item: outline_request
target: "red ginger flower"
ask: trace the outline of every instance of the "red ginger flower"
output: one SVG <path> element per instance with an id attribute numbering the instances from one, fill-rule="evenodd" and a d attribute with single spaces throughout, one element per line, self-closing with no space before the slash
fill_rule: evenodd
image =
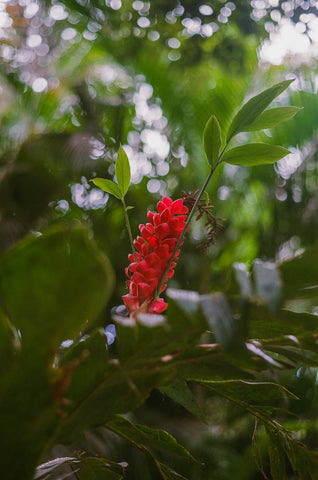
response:
<path id="1" fill-rule="evenodd" d="M 177 242 L 185 225 L 188 209 L 183 203 L 182 198 L 174 201 L 167 197 L 163 197 L 162 201 L 158 201 L 157 208 L 158 213 L 148 212 L 147 216 L 149 221 L 146 225 L 139 225 L 140 234 L 134 242 L 136 253 L 128 256 L 130 263 L 125 272 L 129 279 L 127 283 L 130 293 L 122 297 L 128 312 L 132 315 L 138 312 L 144 312 L 161 314 L 167 307 L 167 305 L 162 298 L 154 299 L 155 292 L 170 259 Z M 180 254 L 178 249 L 175 256 L 165 280 L 165 281 L 173 276 L 174 272 L 175 262 Z M 166 288 L 166 282 L 162 287 L 160 293 Z"/>

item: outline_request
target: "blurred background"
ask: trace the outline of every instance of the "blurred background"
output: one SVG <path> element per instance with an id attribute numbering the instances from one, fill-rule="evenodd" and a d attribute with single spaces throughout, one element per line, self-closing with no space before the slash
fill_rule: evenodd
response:
<path id="1" fill-rule="evenodd" d="M 249 168 L 227 165 L 219 169 L 208 188 L 215 215 L 225 219 L 214 246 L 204 255 L 196 247 L 204 237 L 204 226 L 196 221 L 192 226 L 171 286 L 194 290 L 204 293 L 226 287 L 233 262 L 251 263 L 255 258 L 282 261 L 317 242 L 318 170 L 317 164 L 318 132 L 318 0 L 277 0 L 193 1 L 67 0 L 62 2 L 40 0 L 0 1 L 0 251 L 5 251 L 30 232 L 37 232 L 56 222 L 78 221 L 89 224 L 100 249 L 110 258 L 116 273 L 117 283 L 110 305 L 119 305 L 125 290 L 124 268 L 127 264 L 129 244 L 120 203 L 93 186 L 90 180 L 96 176 L 114 179 L 114 163 L 120 142 L 128 153 L 132 174 L 132 184 L 127 196 L 133 233 L 137 235 L 138 224 L 145 222 L 147 209 L 153 209 L 162 195 L 179 198 L 183 190 L 189 192 L 200 188 L 210 168 L 203 154 L 202 133 L 206 122 L 213 112 L 225 131 L 238 107 L 251 96 L 281 80 L 295 78 L 288 90 L 278 98 L 275 105 L 294 105 L 305 108 L 290 121 L 270 131 L 240 134 L 235 142 L 264 141 L 287 147 L 292 153 L 274 165 Z M 200 450 L 208 469 L 205 473 L 194 472 L 192 478 L 250 478 L 259 478 L 250 447 L 251 420 L 223 407 L 214 411 L 216 429 L 194 436 L 191 421 L 187 438 Z M 314 373 L 306 371 L 306 377 L 312 393 L 309 400 L 313 402 L 315 381 L 308 379 Z M 184 417 L 184 412 L 170 405 L 171 418 Z M 150 400 L 149 413 L 159 403 L 163 401 L 162 397 Z M 99 320 L 105 325 L 109 320 L 109 313 Z M 135 478 L 146 478 L 135 472 Z M 317 306 L 312 312 L 318 314 Z"/>

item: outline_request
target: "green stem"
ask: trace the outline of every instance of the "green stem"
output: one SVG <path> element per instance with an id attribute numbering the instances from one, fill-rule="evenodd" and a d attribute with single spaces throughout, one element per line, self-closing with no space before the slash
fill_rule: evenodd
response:
<path id="1" fill-rule="evenodd" d="M 160 280 L 158 284 L 154 298 L 155 300 L 159 297 L 161 289 L 164 284 L 169 271 L 171 266 L 173 262 L 177 251 L 180 247 L 180 245 L 184 237 L 198 204 L 202 197 L 206 188 L 216 169 L 221 162 L 221 158 L 225 150 L 228 145 L 229 141 L 228 140 L 220 153 L 216 165 L 212 166 L 211 170 L 204 183 L 188 216 L 187 220 L 183 229 L 180 235 L 166 267 Z"/>
<path id="2" fill-rule="evenodd" d="M 137 262 L 137 259 L 136 250 L 133 243 L 133 238 L 129 220 L 127 209 L 124 198 L 123 196 L 121 200 L 123 205 L 126 226 L 129 236 L 131 246 L 134 257 L 135 262 Z"/>

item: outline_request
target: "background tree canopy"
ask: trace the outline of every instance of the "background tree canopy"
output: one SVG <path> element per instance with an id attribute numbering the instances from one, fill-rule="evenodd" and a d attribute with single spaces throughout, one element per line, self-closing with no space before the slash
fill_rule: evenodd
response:
<path id="1" fill-rule="evenodd" d="M 174 1 L 68 0 L 62 1 L 0 0 L 0 249 L 2 256 L 0 272 L 0 356 L 1 360 L 0 417 L 4 428 L 2 461 L 5 478 L 61 478 L 72 471 L 82 480 L 94 478 L 169 478 L 261 479 L 263 474 L 274 479 L 317 478 L 317 344 L 318 177 L 317 154 L 318 109 L 317 86 L 318 5 L 316 1 Z M 130 248 L 121 203 L 92 184 L 93 177 L 115 178 L 115 160 L 121 143 L 129 158 L 132 178 L 126 200 L 134 235 L 163 194 L 176 198 L 200 188 L 209 171 L 202 139 L 203 129 L 211 114 L 215 114 L 224 133 L 243 102 L 275 83 L 292 78 L 296 80 L 273 103 L 272 107 L 295 106 L 302 108 L 291 120 L 276 127 L 240 133 L 233 141 L 233 147 L 259 141 L 288 148 L 291 153 L 273 165 L 250 167 L 222 164 L 208 188 L 215 216 L 225 220 L 214 245 L 203 255 L 197 247 L 205 237 L 204 221 L 193 222 L 170 287 L 197 292 L 191 296 L 171 290 L 169 304 L 169 331 L 161 320 L 151 328 L 146 321 L 135 329 L 118 315 L 126 287 L 125 269 Z M 158 359 L 168 358 L 180 351 L 171 368 L 163 368 Z M 35 471 L 36 465 L 58 457 L 69 458 Z M 254 381 L 271 386 L 251 388 Z M 174 435 L 185 448 L 160 428 Z M 115 415 L 130 412 L 129 418 Z M 111 319 L 111 307 L 118 318 Z M 201 354 L 195 344 L 201 340 Z"/>

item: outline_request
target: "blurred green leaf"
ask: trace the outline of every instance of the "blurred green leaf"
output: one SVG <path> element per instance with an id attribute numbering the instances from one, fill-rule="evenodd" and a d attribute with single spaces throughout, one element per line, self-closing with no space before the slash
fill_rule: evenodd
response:
<path id="1" fill-rule="evenodd" d="M 234 317 L 229 304 L 225 296 L 221 293 L 210 295 L 205 295 L 201 296 L 202 309 L 207 320 L 212 330 L 215 334 L 217 340 L 220 344 L 224 351 L 231 354 L 243 350 L 244 346 L 243 340 L 240 335 L 238 322 Z"/>
<path id="2" fill-rule="evenodd" d="M 223 161 L 234 165 L 249 166 L 254 166 L 274 163 L 290 153 L 290 151 L 282 147 L 274 145 L 262 143 L 255 143 L 232 148 L 225 152 L 222 158 Z"/>
<path id="3" fill-rule="evenodd" d="M 115 196 L 116 198 L 121 199 L 123 195 L 121 190 L 118 185 L 114 182 L 110 180 L 101 178 L 95 178 L 91 180 L 96 186 L 100 188 L 104 191 Z"/>
<path id="4" fill-rule="evenodd" d="M 212 115 L 206 124 L 204 129 L 203 136 L 204 147 L 207 158 L 210 165 L 214 165 L 217 162 L 221 146 L 221 129 L 218 121 L 215 115 Z"/>
<path id="5" fill-rule="evenodd" d="M 58 405 L 63 399 L 68 383 L 68 377 L 56 378 L 56 369 L 52 367 L 53 358 L 62 341 L 71 338 L 94 321 L 109 298 L 113 283 L 113 271 L 108 261 L 96 247 L 87 228 L 80 225 L 63 225 L 54 225 L 40 236 L 31 236 L 18 244 L 3 256 L 0 262 L 0 274 L 1 304 L 10 317 L 13 328 L 19 332 L 20 350 L 16 355 L 12 367 L 1 377 L 0 402 L 0 419 L 4 441 L 1 445 L 1 465 L 7 479 L 23 478 L 28 479 L 32 476 L 36 463 L 52 437 L 58 418 Z M 20 462 L 15 462 L 18 455 Z"/>
<path id="6" fill-rule="evenodd" d="M 282 294 L 282 284 L 279 271 L 274 262 L 264 262 L 258 259 L 253 262 L 253 274 L 255 282 L 255 289 L 258 299 L 262 301 L 272 312 L 277 312 L 281 302 Z"/>
<path id="7" fill-rule="evenodd" d="M 127 155 L 122 146 L 120 146 L 116 162 L 116 177 L 120 191 L 121 191 L 121 197 L 125 196 L 128 190 L 130 182 L 130 167 Z"/>
<path id="8" fill-rule="evenodd" d="M 280 264 L 279 268 L 284 286 L 284 295 L 285 299 L 296 299 L 301 298 L 310 299 L 313 305 L 318 305 L 318 276 L 317 272 L 318 258 L 318 243 L 315 243 L 303 253 L 289 260 Z"/>
<path id="9" fill-rule="evenodd" d="M 88 230 L 79 224 L 71 226 L 62 224 L 53 226 L 41 235 L 28 237 L 0 259 L 0 276 L 1 302 L 9 313 L 12 323 L 21 333 L 23 348 L 32 348 L 33 352 L 45 355 L 57 348 L 63 340 L 71 338 L 92 323 L 107 301 L 112 290 L 114 278 L 111 266 L 107 258 L 103 256 L 94 243 Z"/>
<path id="10" fill-rule="evenodd" d="M 290 119 L 299 112 L 302 108 L 297 107 L 293 106 L 286 107 L 279 107 L 267 110 L 266 110 L 251 124 L 246 127 L 243 131 L 248 131 L 248 132 L 266 129 L 273 127 Z"/>
<path id="11" fill-rule="evenodd" d="M 231 125 L 230 125 L 227 137 L 227 142 L 234 136 L 238 133 L 243 131 L 259 117 L 259 116 L 275 98 L 287 88 L 293 80 L 286 80 L 275 85 L 265 90 L 259 94 L 253 97 L 245 104 L 243 106 L 235 116 L 232 121 Z"/>
<path id="12" fill-rule="evenodd" d="M 104 379 L 107 368 L 107 364 L 109 359 L 106 335 L 102 328 L 94 331 L 87 337 L 81 338 L 79 342 L 72 345 L 62 356 L 58 364 L 61 370 L 60 374 L 62 379 L 69 375 L 70 377 L 66 395 L 69 402 L 76 404 L 80 402 L 93 391 L 96 386 Z"/>

